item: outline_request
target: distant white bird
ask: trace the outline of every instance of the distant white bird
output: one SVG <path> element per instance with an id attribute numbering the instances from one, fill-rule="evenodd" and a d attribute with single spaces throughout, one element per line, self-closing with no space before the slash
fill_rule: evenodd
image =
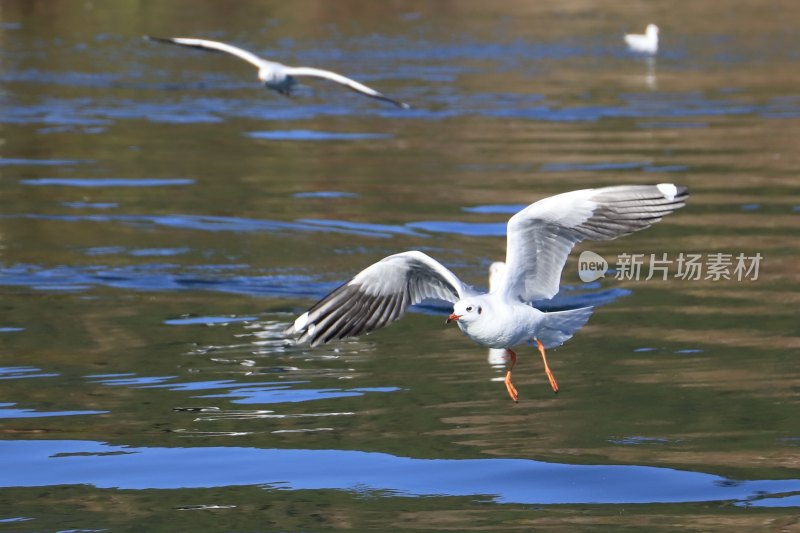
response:
<path id="1" fill-rule="evenodd" d="M 244 60 L 258 68 L 258 78 L 266 87 L 286 96 L 290 96 L 293 89 L 297 84 L 296 77 L 309 77 L 325 79 L 341 84 L 356 92 L 375 99 L 391 103 L 404 109 L 411 108 L 408 104 L 390 98 L 379 92 L 356 81 L 334 72 L 308 67 L 293 67 L 263 59 L 248 51 L 222 42 L 193 38 L 165 38 L 145 36 L 146 40 L 227 53 Z"/>
<path id="2" fill-rule="evenodd" d="M 669 184 L 636 186 L 629 185 L 572 191 L 540 200 L 515 214 L 508 222 L 506 267 L 489 293 L 481 293 L 465 284 L 446 267 L 422 252 L 410 251 L 389 256 L 373 264 L 333 291 L 296 319 L 286 333 L 314 346 L 334 340 L 368 333 L 384 326 L 401 317 L 409 306 L 427 299 L 443 300 L 455 304 L 447 322 L 456 321 L 461 329 L 470 339 L 486 347 L 507 349 L 512 360 L 504 382 L 513 401 L 518 401 L 518 393 L 511 380 L 511 373 L 517 356 L 510 348 L 526 342 L 535 342 L 544 361 L 546 374 L 555 393 L 559 389 L 546 360 L 545 347 L 559 346 L 589 319 L 592 307 L 547 313 L 535 309 L 528 302 L 551 298 L 558 292 L 561 273 L 570 252 L 576 243 L 585 240 L 610 240 L 648 227 L 684 205 L 689 193 L 685 187 Z"/>
<path id="3" fill-rule="evenodd" d="M 645 31 L 645 34 L 626 34 L 624 37 L 629 49 L 634 52 L 653 55 L 657 54 L 658 50 L 659 34 L 659 28 L 654 24 L 648 24 Z"/>

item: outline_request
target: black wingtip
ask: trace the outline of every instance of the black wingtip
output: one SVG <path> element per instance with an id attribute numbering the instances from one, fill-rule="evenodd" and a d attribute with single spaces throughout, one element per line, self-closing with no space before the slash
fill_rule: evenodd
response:
<path id="1" fill-rule="evenodd" d="M 375 99 L 390 103 L 404 110 L 411 109 L 411 105 L 389 97 L 381 93 L 377 92 L 374 94 L 368 94 L 361 91 L 356 91 Z"/>

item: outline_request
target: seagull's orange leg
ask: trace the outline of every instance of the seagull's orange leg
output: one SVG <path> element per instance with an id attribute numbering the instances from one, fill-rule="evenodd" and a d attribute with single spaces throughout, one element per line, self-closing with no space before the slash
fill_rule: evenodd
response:
<path id="1" fill-rule="evenodd" d="M 559 388 L 554 376 L 548 365 L 543 344 L 539 339 L 536 339 L 537 346 L 543 360 L 544 364 L 545 371 L 549 381 L 554 393 L 558 392 Z"/>
<path id="2" fill-rule="evenodd" d="M 504 382 L 506 386 L 508 393 L 513 401 L 516 403 L 518 402 L 518 393 L 511 380 L 512 370 L 516 362 L 517 355 L 510 349 L 506 349 L 507 354 L 509 355 L 510 361 L 510 365 L 507 372 Z"/>

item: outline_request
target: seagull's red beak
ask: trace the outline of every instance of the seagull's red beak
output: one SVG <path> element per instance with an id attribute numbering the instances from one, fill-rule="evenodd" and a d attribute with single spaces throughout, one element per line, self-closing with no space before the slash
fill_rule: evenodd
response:
<path id="1" fill-rule="evenodd" d="M 460 319 L 462 315 L 454 314 L 456 313 L 451 313 L 446 321 L 446 324 L 448 324 L 452 321 L 458 321 L 459 317 Z"/>

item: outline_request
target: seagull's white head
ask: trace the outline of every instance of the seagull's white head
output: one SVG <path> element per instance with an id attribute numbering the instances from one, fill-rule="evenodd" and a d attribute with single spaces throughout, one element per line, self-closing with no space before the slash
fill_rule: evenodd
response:
<path id="1" fill-rule="evenodd" d="M 477 320 L 483 314 L 483 304 L 473 299 L 463 299 L 454 304 L 453 311 L 449 316 L 447 322 L 454 321 L 458 321 L 460 325 L 467 325 Z"/>
<path id="2" fill-rule="evenodd" d="M 656 25 L 651 23 L 646 28 L 646 34 L 648 37 L 653 38 L 657 37 L 659 33 L 659 29 Z"/>

